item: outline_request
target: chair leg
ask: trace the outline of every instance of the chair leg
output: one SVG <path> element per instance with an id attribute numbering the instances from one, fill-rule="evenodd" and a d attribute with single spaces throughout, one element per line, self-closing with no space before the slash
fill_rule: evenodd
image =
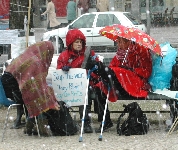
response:
<path id="1" fill-rule="evenodd" d="M 178 117 L 177 117 L 171 127 L 168 133 L 166 134 L 168 135 L 172 133 L 177 125 L 178 125 Z"/>
<path id="2" fill-rule="evenodd" d="M 2 139 L 1 141 L 3 142 L 4 137 L 7 126 L 7 123 L 8 121 L 10 108 L 14 106 L 18 106 L 22 104 L 13 104 L 9 106 L 7 112 L 4 126 L 3 130 Z"/>

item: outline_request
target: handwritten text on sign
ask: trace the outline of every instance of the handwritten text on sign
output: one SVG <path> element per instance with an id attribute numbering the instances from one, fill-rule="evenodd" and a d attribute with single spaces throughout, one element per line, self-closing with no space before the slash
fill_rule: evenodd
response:
<path id="1" fill-rule="evenodd" d="M 84 104 L 86 89 L 87 83 L 87 79 L 86 70 L 84 69 L 78 68 L 75 68 L 71 69 L 67 72 L 61 70 L 61 69 L 52 72 L 52 84 L 55 95 L 58 101 L 62 101 L 66 102 L 69 106 L 77 106 L 82 105 Z"/>

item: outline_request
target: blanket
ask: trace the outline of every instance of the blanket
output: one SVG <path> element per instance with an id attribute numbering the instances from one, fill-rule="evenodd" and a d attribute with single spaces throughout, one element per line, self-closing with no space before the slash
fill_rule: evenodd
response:
<path id="1" fill-rule="evenodd" d="M 44 41 L 46 42 L 39 42 L 29 47 L 20 55 L 15 59 L 12 62 L 6 69 L 5 71 L 10 73 L 14 76 L 17 81 L 19 85 L 19 88 L 22 94 L 22 97 L 29 114 L 29 117 L 32 117 L 37 116 L 43 112 L 45 112 L 50 109 L 54 109 L 58 110 L 59 106 L 55 97 L 53 89 L 47 85 L 46 81 L 46 77 L 48 73 L 48 69 L 51 63 L 52 57 L 53 57 L 54 49 L 52 43 L 48 41 Z"/>

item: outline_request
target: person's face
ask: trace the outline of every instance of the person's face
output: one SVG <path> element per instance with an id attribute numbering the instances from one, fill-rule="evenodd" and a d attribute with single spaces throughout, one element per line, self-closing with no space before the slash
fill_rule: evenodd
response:
<path id="1" fill-rule="evenodd" d="M 72 45 L 74 50 L 79 51 L 83 50 L 82 49 L 82 47 L 83 43 L 82 40 L 78 39 L 74 41 Z"/>
<path id="2" fill-rule="evenodd" d="M 127 50 L 130 44 L 130 40 L 128 40 L 124 38 L 119 38 L 117 42 L 118 46 L 118 48 L 122 49 L 123 50 Z"/>

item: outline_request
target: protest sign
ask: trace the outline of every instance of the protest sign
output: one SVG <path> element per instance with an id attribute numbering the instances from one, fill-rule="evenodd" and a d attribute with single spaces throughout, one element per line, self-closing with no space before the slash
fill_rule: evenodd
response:
<path id="1" fill-rule="evenodd" d="M 61 69 L 53 71 L 52 76 L 52 85 L 55 95 L 56 99 L 59 101 L 64 101 L 67 105 L 72 106 L 77 106 L 84 105 L 86 91 L 87 85 L 87 79 L 86 70 L 84 69 L 78 68 L 75 68 L 71 69 L 67 72 L 61 70 Z"/>

